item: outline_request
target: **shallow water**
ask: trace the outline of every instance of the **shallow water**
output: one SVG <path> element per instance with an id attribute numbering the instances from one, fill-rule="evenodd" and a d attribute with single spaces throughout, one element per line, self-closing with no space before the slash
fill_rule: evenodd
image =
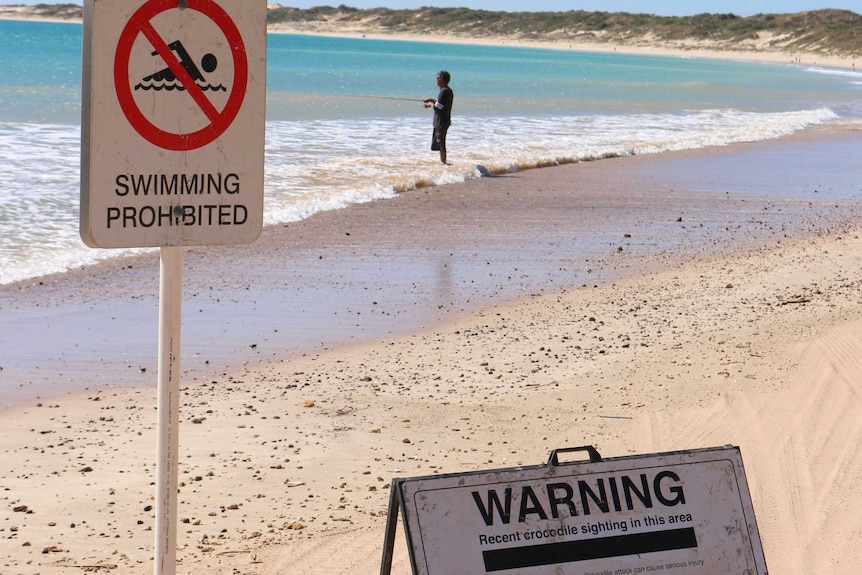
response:
<path id="1" fill-rule="evenodd" d="M 862 75 L 850 72 L 776 65 L 534 49 L 270 34 L 268 38 L 265 203 L 265 223 L 282 224 L 355 203 L 392 198 L 398 192 L 477 177 L 476 164 L 501 173 L 543 165 L 772 139 L 818 126 L 853 124 L 862 120 Z M 0 180 L 0 284 L 38 276 L 129 253 L 125 250 L 95 250 L 85 247 L 78 236 L 80 140 L 81 25 L 2 20 L 0 30 Z M 421 98 L 437 95 L 433 77 L 439 67 L 451 70 L 456 97 L 454 122 L 449 138 L 451 166 L 442 166 L 429 148 L 429 112 L 422 107 Z"/>

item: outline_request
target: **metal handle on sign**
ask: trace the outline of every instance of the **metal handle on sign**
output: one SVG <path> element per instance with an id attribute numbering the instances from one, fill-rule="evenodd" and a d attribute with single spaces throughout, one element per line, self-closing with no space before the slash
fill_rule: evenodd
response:
<path id="1" fill-rule="evenodd" d="M 548 464 L 550 466 L 558 466 L 559 464 L 558 454 L 563 453 L 567 453 L 581 451 L 585 451 L 589 454 L 589 462 L 594 463 L 602 461 L 602 458 L 598 451 L 591 445 L 574 447 L 556 449 L 552 451 L 549 457 Z"/>

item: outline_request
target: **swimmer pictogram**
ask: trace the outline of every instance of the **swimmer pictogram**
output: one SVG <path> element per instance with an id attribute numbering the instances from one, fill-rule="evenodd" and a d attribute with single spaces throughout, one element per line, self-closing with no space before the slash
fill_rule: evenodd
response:
<path id="1" fill-rule="evenodd" d="M 207 52 L 201 59 L 199 68 L 179 39 L 167 45 L 179 58 L 179 62 L 195 83 L 203 91 L 219 91 L 226 92 L 227 88 L 223 84 L 213 85 L 207 83 L 200 69 L 209 74 L 217 70 L 218 62 L 216 56 Z M 177 76 L 169 66 L 143 78 L 134 88 L 135 90 L 176 91 L 185 91 L 186 87 L 177 80 Z M 153 50 L 151 56 L 160 56 L 159 50 Z"/>
<path id="2" fill-rule="evenodd" d="M 175 0 L 148 0 L 132 15 L 120 35 L 114 59 L 114 78 L 117 100 L 130 125 L 144 138 L 162 149 L 178 151 L 194 150 L 208 145 L 218 139 L 231 125 L 242 107 L 247 88 L 248 74 L 248 60 L 243 39 L 231 17 L 217 4 L 211 0 L 186 0 L 184 9 L 179 9 Z M 232 81 L 228 80 L 228 88 L 220 82 L 210 84 L 204 74 L 212 74 L 219 66 L 218 56 L 205 50 L 198 63 L 183 43 L 175 33 L 162 33 L 160 24 L 155 23 L 161 15 L 181 14 L 183 10 L 189 10 L 209 20 L 217 31 L 215 45 L 230 49 L 227 68 L 232 71 Z M 176 104 L 164 95 L 156 96 L 156 92 L 184 93 L 190 103 L 188 116 L 202 117 L 202 124 L 166 126 L 158 120 L 158 113 L 176 108 Z M 137 74 L 130 74 L 135 46 L 148 44 L 148 50 L 141 54 L 154 59 L 143 70 L 150 69 L 137 80 L 129 81 Z M 141 105 L 134 95 L 151 92 L 155 99 L 148 105 Z M 216 98 L 218 93 L 224 93 L 223 100 Z M 158 65 L 159 57 L 165 66 Z"/>

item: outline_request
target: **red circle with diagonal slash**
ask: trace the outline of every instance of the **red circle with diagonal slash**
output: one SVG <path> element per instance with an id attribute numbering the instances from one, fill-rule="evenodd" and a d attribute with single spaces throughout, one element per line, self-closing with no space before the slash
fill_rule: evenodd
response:
<path id="1" fill-rule="evenodd" d="M 178 9 L 177 0 L 149 0 L 134 13 L 123 30 L 118 41 L 114 64 L 114 83 L 121 109 L 134 129 L 147 140 L 160 148 L 177 151 L 193 150 L 211 143 L 224 133 L 236 117 L 241 107 L 246 92 L 248 73 L 248 63 L 244 43 L 236 26 L 228 14 L 212 0 L 186 0 L 187 9 L 195 10 L 210 18 L 219 28 L 227 40 L 232 52 L 234 67 L 234 80 L 228 100 L 221 112 L 215 108 L 182 65 L 152 25 L 152 18 L 170 9 Z M 142 112 L 134 99 L 129 78 L 129 69 L 132 47 L 140 33 L 150 42 L 210 121 L 209 125 L 197 131 L 186 134 L 175 133 L 163 130 L 152 123 Z"/>

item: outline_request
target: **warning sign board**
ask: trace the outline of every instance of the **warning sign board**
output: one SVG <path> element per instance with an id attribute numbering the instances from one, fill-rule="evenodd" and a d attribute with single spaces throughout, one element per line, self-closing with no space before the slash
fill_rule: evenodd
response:
<path id="1" fill-rule="evenodd" d="M 394 534 L 393 506 L 401 507 L 414 571 L 416 575 L 476 575 L 501 572 L 510 575 L 622 575 L 631 574 L 714 575 L 718 573 L 766 575 L 767 570 L 738 447 L 721 448 L 607 459 L 596 456 L 589 462 L 558 464 L 556 451 L 547 465 L 395 480 L 393 486 L 389 535 Z"/>
<path id="2" fill-rule="evenodd" d="M 89 0 L 85 3 L 82 147 L 81 236 L 92 247 L 146 247 L 250 243 L 256 239 L 262 229 L 265 107 L 266 3 L 246 0 L 154 0 L 123 2 L 100 2 Z"/>

